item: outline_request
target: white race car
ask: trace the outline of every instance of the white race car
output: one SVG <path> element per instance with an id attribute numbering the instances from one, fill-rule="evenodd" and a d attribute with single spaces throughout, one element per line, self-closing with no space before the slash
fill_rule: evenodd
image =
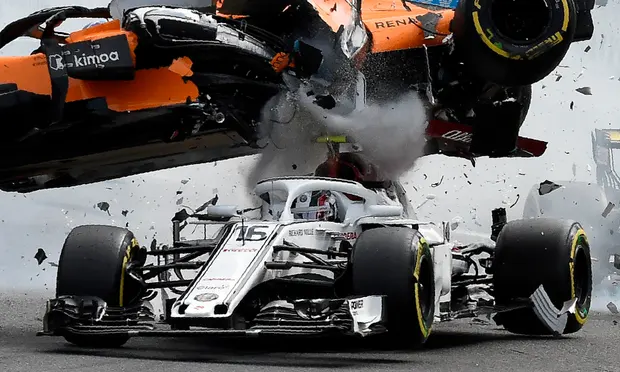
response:
<path id="1" fill-rule="evenodd" d="M 585 234 L 578 222 L 549 219 L 505 220 L 505 209 L 494 210 L 493 240 L 497 243 L 460 246 L 450 241 L 451 228 L 445 221 L 440 226 L 415 220 L 402 186 L 396 181 L 374 189 L 360 183 L 341 179 L 306 176 L 265 179 L 257 184 L 254 191 L 262 201 L 259 218 L 247 218 L 248 210 L 218 205 L 216 197 L 189 215 L 184 208 L 173 217 L 173 246 L 141 248 L 131 232 L 123 227 L 92 225 L 77 227 L 68 235 L 60 257 L 55 298 L 48 301 L 42 335 L 63 336 L 68 342 L 83 346 L 113 347 L 123 345 L 132 336 L 259 336 L 265 334 L 306 335 L 328 333 L 386 337 L 402 342 L 425 343 L 435 322 L 495 313 L 494 320 L 508 331 L 521 334 L 556 335 L 577 332 L 587 320 L 591 296 L 591 257 Z M 190 223 L 220 226 L 213 238 L 182 240 L 179 233 Z M 165 312 L 156 317 L 152 300 L 164 291 Z M 184 276 L 190 269 L 196 273 L 191 281 Z M 157 263 L 146 263 L 150 255 Z M 172 281 L 172 271 L 178 278 Z"/>

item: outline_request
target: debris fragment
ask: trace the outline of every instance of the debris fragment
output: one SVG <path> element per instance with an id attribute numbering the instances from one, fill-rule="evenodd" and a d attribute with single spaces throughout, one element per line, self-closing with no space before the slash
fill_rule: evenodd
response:
<path id="1" fill-rule="evenodd" d="M 512 205 L 511 204 L 509 208 L 512 208 L 519 202 L 520 198 L 520 194 L 517 194 L 516 199 Z"/>
<path id="2" fill-rule="evenodd" d="M 96 208 L 97 207 L 101 210 L 108 213 L 110 216 L 110 214 L 109 210 L 110 206 L 108 202 L 100 202 L 96 204 Z"/>
<path id="3" fill-rule="evenodd" d="M 38 264 L 39 265 L 40 265 L 44 262 L 47 257 L 47 256 L 45 252 L 42 248 L 38 248 L 38 249 L 34 257 L 37 260 Z"/>
<path id="4" fill-rule="evenodd" d="M 591 50 L 591 46 L 588 45 L 585 49 L 584 52 L 587 53 Z"/>
<path id="5" fill-rule="evenodd" d="M 574 101 L 571 101 L 570 106 L 570 110 L 573 110 L 574 108 Z"/>
<path id="6" fill-rule="evenodd" d="M 54 262 L 48 262 L 49 265 L 53 267 L 58 267 L 58 264 Z"/>
<path id="7" fill-rule="evenodd" d="M 184 180 L 181 180 L 182 185 L 183 184 L 186 184 L 190 181 L 186 179 L 182 179 Z"/>
<path id="8" fill-rule="evenodd" d="M 562 186 L 548 180 L 545 181 L 540 183 L 539 188 L 539 195 L 545 195 L 561 187 L 563 187 Z"/>
<path id="9" fill-rule="evenodd" d="M 128 210 L 124 210 L 120 213 L 122 213 L 122 215 L 126 217 L 128 213 Z"/>
<path id="10" fill-rule="evenodd" d="M 613 302 L 609 302 L 606 307 L 607 307 L 612 314 L 618 314 L 619 312 L 617 307 Z"/>
<path id="11" fill-rule="evenodd" d="M 611 202 L 610 201 L 602 213 L 603 218 L 604 217 L 607 217 L 612 210 L 615 206 L 615 204 Z"/>
<path id="12" fill-rule="evenodd" d="M 179 198 L 176 202 L 176 205 L 181 205 L 183 202 L 184 198 L 183 197 Z"/>
<path id="13" fill-rule="evenodd" d="M 176 190 L 176 195 L 181 195 L 183 191 L 179 190 L 177 192 Z"/>
<path id="14" fill-rule="evenodd" d="M 582 88 L 577 88 L 576 91 L 584 95 L 588 95 L 588 96 L 592 95 L 592 92 L 590 87 L 580 87 Z"/>
<path id="15" fill-rule="evenodd" d="M 431 187 L 437 187 L 442 184 L 444 177 L 443 175 L 440 180 L 437 182 L 431 184 Z"/>

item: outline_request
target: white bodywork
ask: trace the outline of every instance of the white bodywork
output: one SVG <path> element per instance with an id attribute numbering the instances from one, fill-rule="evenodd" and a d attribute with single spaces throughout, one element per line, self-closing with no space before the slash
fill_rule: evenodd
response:
<path id="1" fill-rule="evenodd" d="M 318 274 L 331 279 L 334 274 L 326 270 L 299 268 L 278 270 L 265 268 L 265 262 L 286 261 L 303 262 L 308 260 L 301 255 L 286 251 L 274 252 L 273 247 L 287 242 L 302 247 L 326 250 L 338 246 L 341 240 L 346 240 L 353 244 L 360 233 L 364 224 L 375 224 L 409 226 L 417 225 L 432 249 L 435 267 L 436 293 L 436 316 L 439 317 L 439 303 L 450 300 L 450 291 L 452 267 L 451 243 L 447 232 L 443 232 L 433 224 L 412 219 L 412 210 L 402 189 L 397 183 L 392 191 L 368 189 L 356 182 L 321 177 L 283 177 L 260 181 L 255 188 L 255 192 L 263 201 L 260 219 L 239 221 L 232 224 L 217 248 L 182 296 L 177 299 L 172 308 L 171 314 L 172 318 L 223 318 L 231 316 L 236 307 L 253 287 L 270 279 L 304 273 Z M 294 218 L 296 210 L 290 211 L 294 201 L 304 193 L 328 189 L 336 200 L 338 220 L 334 222 Z M 217 311 L 216 306 L 226 304 L 225 311 Z M 363 200 L 354 200 L 345 194 L 357 196 Z"/>

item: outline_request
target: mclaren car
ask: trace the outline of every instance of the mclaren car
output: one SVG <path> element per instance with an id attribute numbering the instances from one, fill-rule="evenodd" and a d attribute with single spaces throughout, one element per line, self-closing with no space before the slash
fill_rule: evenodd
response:
<path id="1" fill-rule="evenodd" d="M 39 40 L 39 46 L 28 55 L 0 56 L 0 106 L 4 130 L 0 142 L 0 190 L 26 192 L 45 188 L 66 187 L 161 169 L 256 154 L 269 143 L 263 112 L 275 96 L 282 95 L 292 101 L 302 85 L 316 105 L 345 115 L 370 103 L 390 102 L 404 93 L 418 91 L 428 105 L 427 153 L 467 157 L 540 156 L 547 148 L 544 142 L 518 137 L 529 107 L 532 85 L 551 73 L 563 59 L 571 43 L 590 39 L 594 31 L 591 13 L 595 0 L 522 1 L 516 0 L 408 0 L 387 2 L 375 0 L 285 0 L 263 1 L 241 0 L 179 0 L 161 1 L 114 0 L 105 8 L 70 6 L 43 9 L 10 23 L 0 33 L 0 49 L 23 36 Z M 102 21 L 67 33 L 59 29 L 65 20 L 77 18 Z"/>

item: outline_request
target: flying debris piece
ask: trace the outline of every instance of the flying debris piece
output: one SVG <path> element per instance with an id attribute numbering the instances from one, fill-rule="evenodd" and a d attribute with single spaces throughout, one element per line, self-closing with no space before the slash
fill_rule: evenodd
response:
<path id="1" fill-rule="evenodd" d="M 432 183 L 431 186 L 432 187 L 437 187 L 442 184 L 444 177 L 443 175 L 440 180 L 437 182 Z"/>
<path id="2" fill-rule="evenodd" d="M 615 204 L 610 202 L 608 204 L 602 213 L 603 218 L 604 217 L 607 217 L 612 210 L 615 206 Z"/>
<path id="3" fill-rule="evenodd" d="M 176 190 L 176 195 L 178 195 L 182 194 L 183 191 L 179 190 L 177 192 Z"/>
<path id="4" fill-rule="evenodd" d="M 587 53 L 591 50 L 591 46 L 588 45 L 585 49 L 584 52 Z"/>
<path id="5" fill-rule="evenodd" d="M 562 186 L 548 180 L 545 181 L 540 183 L 539 190 L 539 195 L 545 195 L 561 187 L 563 187 Z"/>
<path id="6" fill-rule="evenodd" d="M 179 198 L 176 202 L 176 205 L 181 205 L 183 202 L 184 198 L 183 197 Z"/>
<path id="7" fill-rule="evenodd" d="M 45 252 L 42 248 L 38 248 L 38 249 L 34 257 L 37 260 L 38 264 L 39 265 L 40 265 L 44 262 L 47 257 L 47 256 Z"/>
<path id="8" fill-rule="evenodd" d="M 570 106 L 570 110 L 573 110 L 574 108 L 574 101 L 571 101 Z"/>
<path id="9" fill-rule="evenodd" d="M 580 87 L 582 88 L 577 88 L 576 91 L 584 95 L 588 95 L 588 96 L 592 95 L 592 92 L 590 87 Z"/>
<path id="10" fill-rule="evenodd" d="M 617 307 L 613 302 L 609 302 L 607 305 L 607 307 L 612 314 L 618 314 L 619 312 Z"/>
<path id="11" fill-rule="evenodd" d="M 182 180 L 181 181 L 182 184 L 186 184 L 190 181 L 186 179 Z"/>
<path id="12" fill-rule="evenodd" d="M 97 207 L 101 210 L 108 213 L 110 216 L 110 214 L 109 210 L 110 206 L 108 202 L 100 202 L 96 204 L 96 208 Z"/>
<path id="13" fill-rule="evenodd" d="M 58 267 L 58 264 L 54 262 L 48 262 L 49 265 L 53 267 Z"/>
<path id="14" fill-rule="evenodd" d="M 120 213 L 122 213 L 122 215 L 126 217 L 128 213 L 128 210 L 124 210 Z"/>

